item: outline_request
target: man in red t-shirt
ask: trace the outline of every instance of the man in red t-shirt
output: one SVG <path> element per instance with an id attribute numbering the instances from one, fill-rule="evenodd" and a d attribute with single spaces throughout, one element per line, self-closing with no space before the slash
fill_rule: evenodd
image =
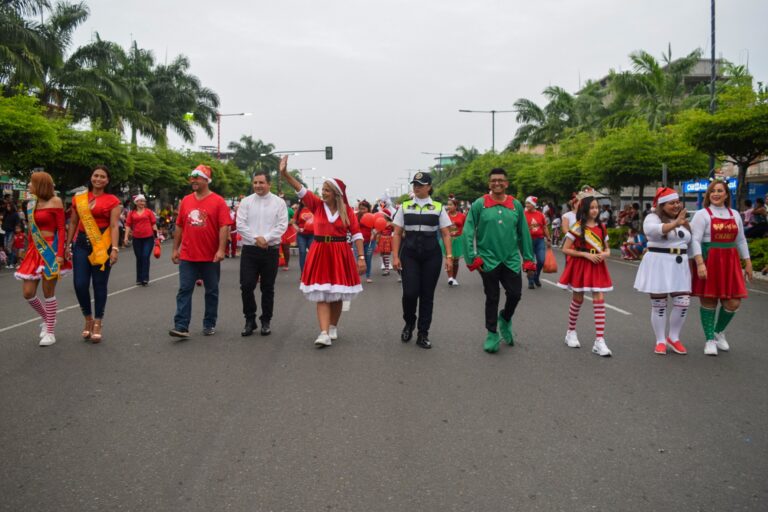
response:
<path id="1" fill-rule="evenodd" d="M 548 227 L 546 219 L 543 213 L 537 210 L 537 206 L 538 198 L 534 196 L 528 196 L 525 200 L 525 208 L 524 212 L 533 244 L 533 250 L 536 260 L 536 272 L 528 274 L 528 288 L 533 289 L 536 287 L 541 287 L 540 278 L 540 274 L 543 267 L 547 248 L 550 244 L 550 239 Z"/>
<path id="2" fill-rule="evenodd" d="M 220 262 L 225 257 L 225 247 L 229 237 L 231 221 L 229 210 L 223 198 L 209 189 L 209 185 L 212 180 L 212 171 L 210 167 L 201 164 L 191 172 L 189 179 L 193 192 L 182 199 L 177 217 L 173 240 L 172 262 L 179 265 L 179 289 L 176 300 L 177 306 L 174 318 L 174 328 L 168 332 L 172 337 L 189 338 L 189 324 L 191 320 L 191 301 L 196 279 L 202 279 L 205 289 L 205 310 L 203 322 L 203 335 L 214 335 L 217 318 L 218 302 L 218 290 L 220 274 Z"/>

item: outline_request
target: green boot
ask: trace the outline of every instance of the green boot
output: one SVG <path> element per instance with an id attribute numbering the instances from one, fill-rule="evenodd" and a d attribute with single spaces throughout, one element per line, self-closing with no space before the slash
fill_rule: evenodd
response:
<path id="1" fill-rule="evenodd" d="M 511 321 L 505 321 L 501 313 L 499 313 L 497 322 L 499 334 L 502 339 L 509 345 L 512 346 L 514 345 L 514 336 L 512 330 Z"/>
<path id="2" fill-rule="evenodd" d="M 499 350 L 500 338 L 498 333 L 494 332 L 488 331 L 484 345 L 484 350 L 488 353 L 495 353 Z"/>

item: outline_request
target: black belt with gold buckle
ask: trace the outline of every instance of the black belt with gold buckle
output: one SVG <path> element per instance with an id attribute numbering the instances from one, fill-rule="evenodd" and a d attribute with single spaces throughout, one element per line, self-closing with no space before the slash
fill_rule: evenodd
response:
<path id="1" fill-rule="evenodd" d="M 314 235 L 314 241 L 319 242 L 327 243 L 334 242 L 347 242 L 347 238 L 345 237 L 324 236 Z"/>

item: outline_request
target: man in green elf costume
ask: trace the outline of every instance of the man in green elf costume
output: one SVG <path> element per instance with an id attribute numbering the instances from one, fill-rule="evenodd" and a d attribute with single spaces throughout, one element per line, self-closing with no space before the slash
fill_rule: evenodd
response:
<path id="1" fill-rule="evenodd" d="M 521 268 L 528 273 L 535 272 L 536 266 L 531 237 L 524 214 L 523 204 L 506 192 L 509 183 L 505 169 L 495 168 L 489 172 L 489 193 L 474 201 L 467 215 L 464 230 L 464 248 L 465 260 L 470 271 L 479 270 L 482 278 L 485 296 L 485 325 L 488 332 L 483 349 L 489 353 L 497 352 L 502 338 L 510 345 L 514 344 L 511 320 L 521 296 L 522 283 Z M 499 284 L 504 288 L 506 297 L 504 308 L 497 314 L 500 296 Z"/>

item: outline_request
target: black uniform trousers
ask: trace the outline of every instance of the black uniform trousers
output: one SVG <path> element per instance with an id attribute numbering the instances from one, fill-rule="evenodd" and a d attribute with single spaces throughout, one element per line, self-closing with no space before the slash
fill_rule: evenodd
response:
<path id="1" fill-rule="evenodd" d="M 279 256 L 279 250 L 277 246 L 262 249 L 257 246 L 247 245 L 242 247 L 240 265 L 240 283 L 243 311 L 246 320 L 255 321 L 257 309 L 255 294 L 256 282 L 260 283 L 262 313 L 259 319 L 263 322 L 271 320 L 273 314 L 275 282 L 278 270 Z"/>
<path id="2" fill-rule="evenodd" d="M 497 332 L 497 317 L 499 313 L 497 310 L 500 299 L 500 292 L 499 283 L 504 289 L 506 298 L 505 302 L 504 309 L 500 312 L 505 321 L 510 321 L 521 298 L 522 282 L 522 275 L 513 271 L 507 267 L 501 262 L 497 267 L 492 270 L 481 273 L 485 297 L 485 323 L 487 331 Z"/>
<path id="3" fill-rule="evenodd" d="M 442 253 L 435 239 L 434 247 L 427 249 L 413 249 L 406 246 L 402 248 L 400 256 L 402 267 L 402 281 L 403 295 L 402 299 L 403 315 L 406 324 L 412 326 L 416 325 L 418 332 L 428 333 L 431 324 L 435 289 L 440 276 L 442 265 Z M 418 306 L 418 323 L 416 314 Z"/>

